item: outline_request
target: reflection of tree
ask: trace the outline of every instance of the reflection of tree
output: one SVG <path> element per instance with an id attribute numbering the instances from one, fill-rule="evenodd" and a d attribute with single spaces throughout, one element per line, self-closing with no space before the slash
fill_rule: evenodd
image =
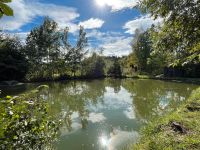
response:
<path id="1" fill-rule="evenodd" d="M 63 83 L 52 83 L 50 84 L 49 100 L 52 104 L 51 111 L 52 114 L 59 114 L 62 112 L 63 119 L 68 130 L 71 132 L 74 121 L 80 123 L 83 129 L 87 127 L 88 123 L 89 114 L 89 110 L 87 106 L 93 105 L 94 106 L 100 103 L 103 103 L 103 96 L 106 91 L 105 87 L 110 87 L 114 89 L 115 93 L 118 93 L 121 89 L 121 85 L 130 93 L 132 93 L 133 99 L 132 105 L 137 117 L 147 120 L 156 115 L 169 109 L 165 108 L 175 108 L 182 98 L 184 98 L 188 96 L 193 88 L 187 88 L 186 89 L 187 85 L 177 83 L 152 80 L 139 80 L 127 79 L 123 80 L 117 79 L 108 79 L 104 80 L 82 81 L 74 81 Z M 75 112 L 77 115 L 74 120 L 74 116 Z"/>
<path id="2" fill-rule="evenodd" d="M 178 104 L 182 98 L 184 98 L 188 97 L 191 92 L 192 88 L 184 88 L 188 86 L 182 84 L 170 82 L 166 82 L 154 80 L 131 80 L 127 79 L 122 83 L 124 88 L 128 90 L 129 92 L 133 94 L 133 105 L 138 116 L 144 119 L 149 119 L 154 116 L 160 114 L 158 113 L 163 112 L 163 109 L 170 108 L 175 108 Z"/>
<path id="3" fill-rule="evenodd" d="M 91 103 L 94 105 L 102 101 L 101 96 L 104 94 L 105 90 L 104 80 L 99 80 L 95 81 L 74 81 L 66 83 L 52 83 L 48 86 L 50 86 L 49 98 L 52 103 L 51 112 L 53 114 L 60 114 L 60 112 L 62 112 L 65 125 L 68 129 L 70 132 L 72 129 L 72 127 L 73 119 L 72 117 L 74 112 L 78 114 L 79 121 L 81 124 L 83 129 L 87 127 L 89 114 L 89 111 L 86 106 Z"/>
<path id="4" fill-rule="evenodd" d="M 121 84 L 122 80 L 120 79 L 116 79 L 108 78 L 110 79 L 106 79 L 106 85 L 113 88 L 115 93 L 118 93 L 121 89 Z"/>

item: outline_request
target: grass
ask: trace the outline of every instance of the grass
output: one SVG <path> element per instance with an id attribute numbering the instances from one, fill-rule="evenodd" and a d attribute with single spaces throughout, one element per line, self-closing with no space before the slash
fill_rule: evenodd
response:
<path id="1" fill-rule="evenodd" d="M 158 118 L 145 127 L 141 132 L 142 136 L 139 142 L 139 143 L 132 145 L 129 146 L 129 149 L 140 150 L 200 150 L 200 88 L 196 89 L 198 90 L 193 91 L 193 92 L 188 100 L 177 109 L 177 111 L 171 113 L 161 118 Z"/>

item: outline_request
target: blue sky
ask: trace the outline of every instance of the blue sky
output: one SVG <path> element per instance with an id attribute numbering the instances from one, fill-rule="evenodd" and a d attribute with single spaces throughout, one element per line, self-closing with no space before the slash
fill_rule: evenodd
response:
<path id="1" fill-rule="evenodd" d="M 117 56 L 128 55 L 132 51 L 130 44 L 133 39 L 135 30 L 138 28 L 145 30 L 153 24 L 157 23 L 161 20 L 154 20 L 147 14 L 141 14 L 138 9 L 133 9 L 133 7 L 137 5 L 137 0 L 30 0 L 13 0 L 13 2 L 9 4 L 14 10 L 14 17 L 3 17 L 0 23 L 0 27 L 8 32 L 17 34 L 20 38 L 24 39 L 31 29 L 41 24 L 45 16 L 48 16 L 53 19 L 58 23 L 60 30 L 67 26 L 70 28 L 70 39 L 72 43 L 73 43 L 77 35 L 79 26 L 81 25 L 85 27 L 89 41 L 88 49 L 91 51 L 97 51 L 101 48 L 105 49 L 104 50 L 104 55 L 113 55 Z"/>

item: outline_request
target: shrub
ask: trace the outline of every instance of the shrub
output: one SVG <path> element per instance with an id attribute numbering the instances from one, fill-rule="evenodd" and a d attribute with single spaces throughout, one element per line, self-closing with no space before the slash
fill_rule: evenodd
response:
<path id="1" fill-rule="evenodd" d="M 41 86 L 33 91 L 29 93 L 14 97 L 8 96 L 6 98 L 0 99 L 0 111 L 1 109 L 0 116 L 0 149 L 35 149 L 33 150 L 42 149 L 54 149 L 53 144 L 55 140 L 57 135 L 58 135 L 59 121 L 53 121 L 54 119 L 48 113 L 48 106 L 44 96 L 46 91 L 46 86 Z"/>

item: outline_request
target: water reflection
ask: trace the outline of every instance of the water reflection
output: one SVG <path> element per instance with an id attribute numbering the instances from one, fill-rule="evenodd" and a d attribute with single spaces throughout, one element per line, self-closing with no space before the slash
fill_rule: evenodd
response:
<path id="1" fill-rule="evenodd" d="M 99 141 L 101 148 L 108 150 L 114 150 L 118 149 L 123 148 L 130 142 L 136 142 L 139 136 L 139 134 L 137 132 L 133 131 L 123 131 L 119 129 L 114 129 L 109 133 L 111 134 L 107 135 L 104 134 L 99 137 Z"/>
<path id="2" fill-rule="evenodd" d="M 179 103 L 187 98 L 191 92 L 196 86 L 191 86 L 193 85 L 175 83 L 171 82 L 167 82 L 151 80 L 131 80 L 128 82 L 123 82 L 123 86 L 131 93 L 132 93 L 133 101 L 133 105 L 135 108 L 137 117 L 139 118 L 146 119 L 148 120 L 157 115 L 160 115 L 166 112 L 176 108 L 176 107 Z"/>
<path id="3" fill-rule="evenodd" d="M 121 80 L 108 79 L 104 80 L 82 81 L 75 81 L 63 83 L 53 83 L 49 84 L 50 90 L 48 95 L 51 106 L 51 113 L 54 115 L 58 115 L 62 114 L 64 124 L 61 130 L 61 136 L 58 148 L 62 150 L 67 149 L 88 149 L 86 150 L 95 149 L 119 149 L 127 143 L 127 141 L 136 142 L 138 135 L 137 131 L 138 131 L 143 123 L 158 115 L 162 115 L 167 111 L 174 109 L 179 105 L 181 101 L 185 100 L 193 89 L 197 87 L 193 85 L 168 82 L 149 80 L 133 80 L 129 79 Z"/>

